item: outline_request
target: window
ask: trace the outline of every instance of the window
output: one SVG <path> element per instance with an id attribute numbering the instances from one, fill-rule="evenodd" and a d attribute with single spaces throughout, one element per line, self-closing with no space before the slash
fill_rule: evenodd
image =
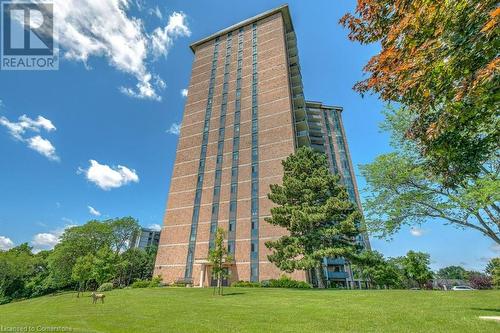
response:
<path id="1" fill-rule="evenodd" d="M 235 212 L 236 210 L 236 201 L 231 201 L 230 204 L 230 212 Z"/>
<path id="2" fill-rule="evenodd" d="M 237 188 L 237 183 L 233 183 L 232 185 L 231 183 L 231 194 L 236 194 L 237 190 L 238 186 Z"/>
<path id="3" fill-rule="evenodd" d="M 237 161 L 239 157 L 239 152 L 235 151 L 237 152 L 233 152 L 233 161 Z"/>

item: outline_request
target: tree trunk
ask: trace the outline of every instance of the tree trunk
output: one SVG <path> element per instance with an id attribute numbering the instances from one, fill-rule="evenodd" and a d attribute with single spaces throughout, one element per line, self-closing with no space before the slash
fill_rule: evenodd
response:
<path id="1" fill-rule="evenodd" d="M 324 283 L 323 276 L 323 272 L 321 268 L 322 267 L 315 267 L 315 271 L 316 275 L 317 283 L 319 289 L 325 289 L 326 287 Z"/>

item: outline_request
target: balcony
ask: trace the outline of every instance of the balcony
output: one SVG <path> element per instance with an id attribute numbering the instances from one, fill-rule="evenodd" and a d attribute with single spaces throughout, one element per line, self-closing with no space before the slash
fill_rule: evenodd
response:
<path id="1" fill-rule="evenodd" d="M 327 274 L 328 279 L 347 279 L 348 277 L 348 276 L 347 272 L 334 272 L 328 271 Z"/>
<path id="2" fill-rule="evenodd" d="M 346 262 L 344 258 L 327 258 L 327 265 L 345 265 Z"/>

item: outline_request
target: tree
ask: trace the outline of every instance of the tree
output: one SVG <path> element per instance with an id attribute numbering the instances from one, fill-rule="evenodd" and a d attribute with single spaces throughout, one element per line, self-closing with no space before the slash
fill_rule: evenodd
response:
<path id="1" fill-rule="evenodd" d="M 106 220 L 102 222 L 95 220 L 90 221 L 83 225 L 66 229 L 62 236 L 59 244 L 57 244 L 49 258 L 49 264 L 52 277 L 58 288 L 62 288 L 70 286 L 75 282 L 72 278 L 72 271 L 77 259 L 90 254 L 97 257 L 99 251 L 105 251 L 108 259 L 116 260 L 116 257 L 119 253 L 124 251 L 128 241 L 139 228 L 137 220 L 129 217 L 113 219 Z M 113 251 L 115 256 L 110 256 L 109 251 Z"/>
<path id="2" fill-rule="evenodd" d="M 492 277 L 481 273 L 480 272 L 476 272 L 470 276 L 468 280 L 472 288 L 480 290 L 481 289 L 491 289 L 493 284 L 492 281 Z"/>
<path id="3" fill-rule="evenodd" d="M 112 236 L 111 245 L 117 254 L 126 250 L 131 239 L 135 236 L 140 232 L 140 228 L 137 220 L 131 217 L 123 217 L 123 218 L 108 220 L 104 222 L 110 224 Z"/>
<path id="4" fill-rule="evenodd" d="M 460 266 L 446 266 L 448 267 L 441 268 L 436 274 L 437 278 L 444 279 L 466 280 L 468 276 L 468 272 L 462 267 Z"/>
<path id="5" fill-rule="evenodd" d="M 76 262 L 72 269 L 72 279 L 78 283 L 78 290 L 77 297 L 80 297 L 81 292 L 87 289 L 87 285 L 88 281 L 92 279 L 93 275 L 93 270 L 95 266 L 95 258 L 93 254 L 89 254 L 82 257 L 77 258 Z"/>
<path id="6" fill-rule="evenodd" d="M 486 273 L 491 276 L 493 286 L 495 286 L 495 288 L 500 288 L 500 258 L 492 258 L 489 262 L 486 267 Z"/>
<path id="7" fill-rule="evenodd" d="M 419 150 L 426 158 L 426 163 L 433 173 L 442 177 L 447 185 L 453 186 L 480 173 L 485 163 L 498 153 L 500 146 L 500 120 L 498 116 L 498 96 L 500 59 L 498 55 L 500 10 L 496 0 L 415 1 L 377 0 L 359 0 L 355 14 L 348 13 L 339 22 L 349 29 L 349 39 L 365 44 L 380 42 L 381 52 L 371 58 L 363 70 L 370 76 L 353 87 L 361 94 L 370 91 L 380 94 L 382 100 L 398 102 L 411 116 L 411 125 L 405 134 L 417 143 Z"/>
<path id="8" fill-rule="evenodd" d="M 437 176 L 430 172 L 425 162 L 419 155 L 414 143 L 405 139 L 404 133 L 408 125 L 408 112 L 403 109 L 386 111 L 386 120 L 382 128 L 392 132 L 391 144 L 397 151 L 377 157 L 374 162 L 360 167 L 361 171 L 367 182 L 366 192 L 365 209 L 368 227 L 372 233 L 381 237 L 390 236 L 396 232 L 404 225 L 418 225 L 431 219 L 443 221 L 456 227 L 478 231 L 495 242 L 500 244 L 500 209 L 497 204 L 500 199 L 500 181 L 498 176 L 500 172 L 500 160 L 492 160 L 484 166 L 477 178 L 464 181 L 452 189 L 447 186 L 443 177 Z"/>
<path id="9" fill-rule="evenodd" d="M 385 260 L 382 254 L 376 251 L 363 251 L 353 265 L 353 271 L 357 272 L 374 287 L 375 286 L 381 288 L 401 288 L 403 281 L 403 274 L 401 269 L 391 260 Z"/>
<path id="10" fill-rule="evenodd" d="M 414 281 L 418 284 L 420 288 L 423 288 L 424 284 L 432 278 L 432 273 L 429 267 L 430 261 L 430 255 L 422 252 L 409 251 L 405 257 L 399 258 L 405 276 L 409 281 Z"/>
<path id="11" fill-rule="evenodd" d="M 92 275 L 93 279 L 97 282 L 99 286 L 106 282 L 112 281 L 115 277 L 118 271 L 121 264 L 120 256 L 114 252 L 109 248 L 101 248 L 95 256 L 94 263 L 92 270 Z"/>
<path id="12" fill-rule="evenodd" d="M 26 284 L 29 278 L 34 275 L 35 269 L 33 261 L 34 257 L 28 244 L 24 243 L 7 251 L 0 251 L 0 302 L 3 302 L 2 298 L 7 300 L 24 297 L 26 296 Z"/>
<path id="13" fill-rule="evenodd" d="M 284 173 L 282 185 L 270 185 L 271 191 L 268 195 L 269 199 L 278 206 L 271 208 L 271 216 L 265 219 L 268 223 L 285 228 L 290 233 L 274 241 L 269 241 L 265 244 L 272 252 L 267 258 L 283 271 L 290 272 L 298 270 L 314 271 L 320 288 L 324 288 L 322 264 L 323 258 L 338 256 L 348 258 L 353 258 L 358 250 L 356 238 L 360 233 L 359 224 L 362 218 L 360 213 L 349 199 L 345 188 L 339 184 L 339 178 L 329 171 L 328 163 L 325 155 L 318 153 L 307 147 L 302 147 L 282 162 Z"/>
<path id="14" fill-rule="evenodd" d="M 212 275 L 217 281 L 217 287 L 214 286 L 214 294 L 216 289 L 218 290 L 218 295 L 223 295 L 223 279 L 228 276 L 227 270 L 224 265 L 232 261 L 232 257 L 228 254 L 228 250 L 224 245 L 225 231 L 219 226 L 216 231 L 215 239 L 214 243 L 214 247 L 209 251 L 208 260 L 212 266 Z"/>

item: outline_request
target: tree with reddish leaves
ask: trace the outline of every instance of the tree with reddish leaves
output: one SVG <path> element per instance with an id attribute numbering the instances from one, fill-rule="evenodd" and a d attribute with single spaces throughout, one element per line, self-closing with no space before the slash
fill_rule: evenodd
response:
<path id="1" fill-rule="evenodd" d="M 443 1 L 411 0 L 359 0 L 355 13 L 347 13 L 340 21 L 343 26 L 349 28 L 349 39 L 365 44 L 378 42 L 381 46 L 380 53 L 371 58 L 364 69 L 368 77 L 354 86 L 359 93 L 375 92 L 385 101 L 396 102 L 409 111 L 412 123 L 406 134 L 407 138 L 417 143 L 418 147 L 428 166 L 436 175 L 443 176 L 450 188 L 481 172 L 484 163 L 493 157 L 497 159 L 500 148 L 499 85 L 500 59 L 498 55 L 500 44 L 499 33 L 500 9 L 496 0 L 465 0 Z"/>

